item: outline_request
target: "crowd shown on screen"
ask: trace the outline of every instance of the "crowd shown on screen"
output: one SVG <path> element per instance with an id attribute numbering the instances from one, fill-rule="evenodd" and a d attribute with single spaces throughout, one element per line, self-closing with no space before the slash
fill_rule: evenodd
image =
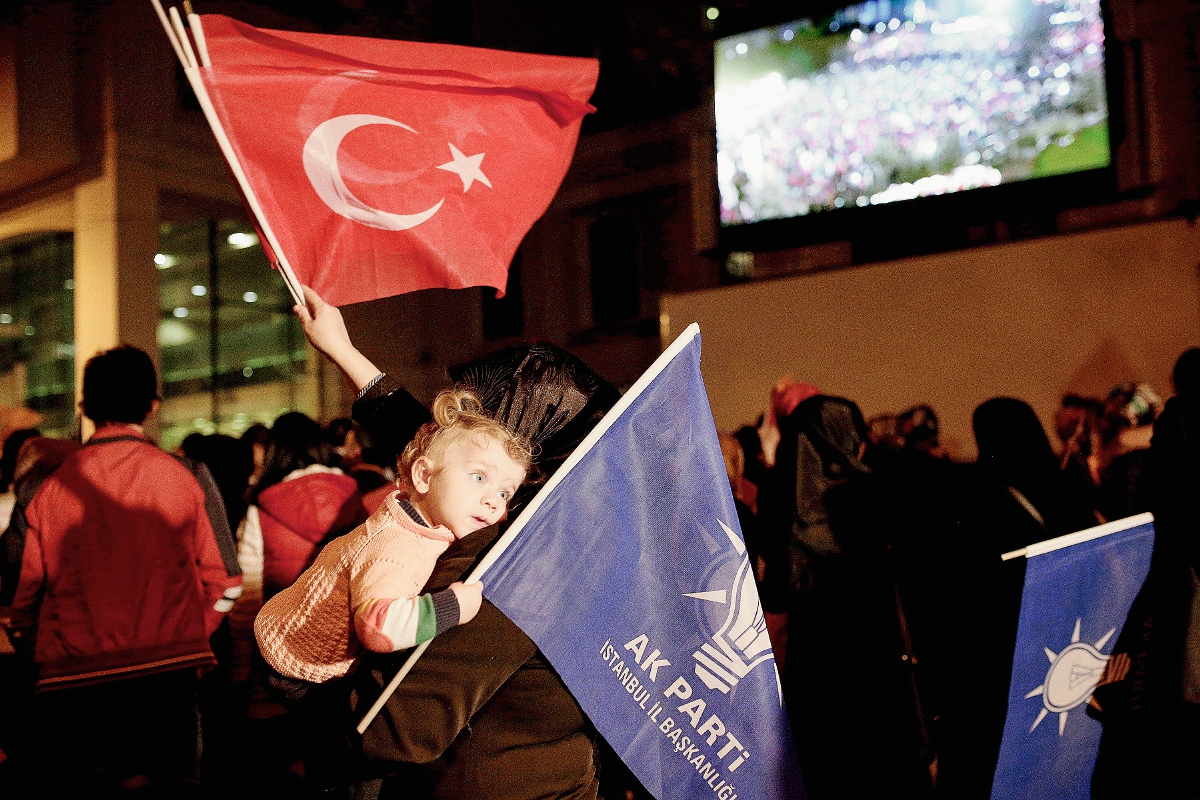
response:
<path id="1" fill-rule="evenodd" d="M 751 83 L 717 91 L 718 161 L 723 223 L 750 222 L 848 206 L 875 204 L 992 185 L 1028 177 L 1047 148 L 1070 146 L 1082 130 L 1105 120 L 1103 26 L 1097 6 L 1088 3 L 1078 22 L 1062 25 L 1038 47 L 1029 46 L 1020 33 L 999 24 L 955 33 L 908 22 L 877 34 L 855 29 L 846 45 L 833 51 L 829 63 L 811 75 L 786 79 L 774 71 Z M 737 51 L 730 49 L 724 56 L 736 61 Z"/>

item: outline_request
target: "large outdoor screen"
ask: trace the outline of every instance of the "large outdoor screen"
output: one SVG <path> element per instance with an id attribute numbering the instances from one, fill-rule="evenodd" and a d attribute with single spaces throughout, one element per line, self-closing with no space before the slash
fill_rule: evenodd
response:
<path id="1" fill-rule="evenodd" d="M 876 0 L 846 7 L 830 17 L 800 20 L 717 40 L 714 53 L 718 177 L 722 225 L 737 225 L 846 207 L 866 206 L 1105 167 L 1110 163 L 1104 69 L 1104 31 L 1099 0 Z"/>

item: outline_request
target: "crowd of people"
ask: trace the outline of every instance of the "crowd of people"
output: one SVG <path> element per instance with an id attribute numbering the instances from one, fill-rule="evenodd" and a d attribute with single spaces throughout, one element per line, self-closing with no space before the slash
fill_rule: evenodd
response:
<path id="1" fill-rule="evenodd" d="M 1147 383 L 1120 384 L 1103 399 L 1067 395 L 1055 417 L 1056 447 L 1028 403 L 1000 396 L 980 404 L 971 419 L 979 455 L 975 463 L 953 463 L 940 448 L 936 413 L 926 405 L 865 420 L 856 404 L 805 384 L 782 379 L 758 423 L 721 436 L 726 465 L 776 651 L 806 787 L 812 797 L 988 797 L 1000 746 L 1024 575 L 1023 559 L 1001 561 L 1001 555 L 1047 539 L 1149 511 L 1155 513 L 1156 541 L 1152 570 L 1113 649 L 1135 665 L 1128 675 L 1103 678 L 1088 712 L 1105 726 L 1092 797 L 1200 797 L 1194 754 L 1200 743 L 1200 626 L 1196 591 L 1200 549 L 1200 348 L 1181 355 L 1172 376 L 1176 395 L 1165 403 Z"/>
<path id="2" fill-rule="evenodd" d="M 193 435 L 172 455 L 154 446 L 142 428 L 159 404 L 154 366 L 145 352 L 125 346 L 94 356 L 84 369 L 82 410 L 96 431 L 84 444 L 40 437 L 34 428 L 9 433 L 0 456 L 0 483 L 11 508 L 0 549 L 0 605 L 15 653 L 0 657 L 0 793 L 14 798 L 56 792 L 92 797 L 645 797 L 644 791 L 604 744 L 535 644 L 491 605 L 463 590 L 462 578 L 536 490 L 535 480 L 550 477 L 618 398 L 618 390 L 576 358 L 546 343 L 511 347 L 451 370 L 454 385 L 470 389 L 427 409 L 353 347 L 337 310 L 310 292 L 299 313 L 307 335 L 359 389 L 351 417 L 323 425 L 296 411 L 234 437 Z M 1129 787 L 1162 786 L 1158 797 L 1193 797 L 1197 787 L 1187 753 L 1200 742 L 1200 663 L 1186 643 L 1196 582 L 1200 472 L 1200 348 L 1180 357 L 1167 403 L 1145 384 L 1123 384 L 1102 400 L 1068 395 L 1056 419 L 1057 449 L 1028 404 L 1007 397 L 988 400 L 975 411 L 976 463 L 953 463 L 939 448 L 937 414 L 926 406 L 866 420 L 856 404 L 803 383 L 780 381 L 761 420 L 720 438 L 728 474 L 776 652 L 806 786 L 811 797 L 987 797 L 999 746 L 1022 581 L 1020 561 L 1001 563 L 1001 552 L 1150 509 L 1158 519 L 1155 564 L 1117 646 L 1130 655 L 1138 682 L 1101 685 L 1093 713 L 1106 727 L 1096 796 L 1146 796 Z M 414 643 L 429 647 L 365 733 L 353 730 Z M 388 530 L 417 543 L 403 553 L 373 551 Z M 473 464 L 461 484 L 441 483 L 456 458 Z M 481 490 L 483 503 L 463 512 L 462 498 Z"/>
<path id="3" fill-rule="evenodd" d="M 154 366 L 145 352 L 124 346 L 97 356 L 85 368 L 83 411 L 97 429 L 86 444 L 41 437 L 36 427 L 9 432 L 0 459 L 0 525 L 4 530 L 0 601 L 16 653 L 7 663 L 0 721 L 0 787 L 30 789 L 52 773 L 64 788 L 87 784 L 87 771 L 102 784 L 117 775 L 126 790 L 155 785 L 166 797 L 200 781 L 201 753 L 210 783 L 288 792 L 300 778 L 289 770 L 303 744 L 283 720 L 285 710 L 266 696 L 251 627 L 263 602 L 294 583 L 328 542 L 353 530 L 383 503 L 396 478 L 394 457 L 382 453 L 364 427 L 346 417 L 322 426 L 299 411 L 283 414 L 269 427 L 255 424 L 238 439 L 222 434 L 188 436 L 174 454 L 166 454 L 146 440 L 141 426 L 158 405 Z M 79 761 L 59 761 L 63 750 L 83 755 Z M 29 687 L 40 691 L 36 700 L 22 692 Z M 204 736 L 193 721 L 200 710 Z M 136 694 L 155 701 L 148 710 Z"/>

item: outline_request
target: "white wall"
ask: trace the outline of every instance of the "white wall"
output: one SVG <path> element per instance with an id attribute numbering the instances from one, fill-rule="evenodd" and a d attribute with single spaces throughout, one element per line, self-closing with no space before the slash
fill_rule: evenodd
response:
<path id="1" fill-rule="evenodd" d="M 928 402 L 940 414 L 944 443 L 957 458 L 974 458 L 975 449 L 970 426 L 971 411 L 982 401 L 1001 394 L 1029 401 L 1048 427 L 1065 391 L 1103 396 L 1116 382 L 1147 380 L 1165 397 L 1170 395 L 1169 375 L 1175 359 L 1187 347 L 1200 345 L 1200 229 L 1180 219 L 1139 225 L 1042 239 L 664 297 L 661 304 L 666 337 L 673 337 L 692 321 L 699 322 L 703 338 L 703 371 L 718 428 L 731 429 L 753 420 L 765 407 L 770 386 L 786 373 L 858 402 L 867 417 Z"/>

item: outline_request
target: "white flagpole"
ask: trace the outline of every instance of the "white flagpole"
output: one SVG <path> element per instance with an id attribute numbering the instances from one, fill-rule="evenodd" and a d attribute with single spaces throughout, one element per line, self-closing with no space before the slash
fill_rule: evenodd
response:
<path id="1" fill-rule="evenodd" d="M 208 53 L 200 16 L 194 13 L 189 13 L 188 18 L 189 26 L 193 34 L 200 62 L 200 66 L 205 67 L 211 67 L 211 62 Z"/>
<path id="2" fill-rule="evenodd" d="M 195 68 L 198 64 L 189 38 L 183 25 L 182 20 L 177 8 L 173 6 L 169 10 L 170 18 L 174 29 L 186 55 L 186 59 L 184 63 L 185 68 Z"/>
<path id="3" fill-rule="evenodd" d="M 1099 538 L 1142 525 L 1154 522 L 1154 516 L 1147 512 L 1130 517 L 1109 522 L 1104 524 L 1033 544 L 1023 548 L 1001 554 L 1002 561 L 1023 557 L 1029 558 Z"/>
<path id="4" fill-rule="evenodd" d="M 478 582 L 480 578 L 510 546 L 540 506 L 572 469 L 595 445 L 603 435 L 666 367 L 700 332 L 698 324 L 692 322 L 671 344 L 605 415 L 542 488 L 464 581 L 470 583 Z M 416 647 L 357 726 L 358 734 L 363 734 L 432 640 L 429 640 Z"/>
<path id="5" fill-rule="evenodd" d="M 270 225 L 265 216 L 216 112 L 196 65 L 195 56 L 185 32 L 177 8 L 171 7 L 171 22 L 167 23 L 167 17 L 162 8 L 160 0 L 151 0 L 160 19 L 184 68 L 185 73 L 226 160 L 245 198 L 277 260 L 277 265 L 295 305 L 306 305 L 300 285 Z M 205 44 L 203 51 L 207 59 L 207 48 Z M 176 24 L 176 29 L 172 30 L 172 23 Z M 182 45 L 176 38 L 177 33 Z"/>
<path id="6" fill-rule="evenodd" d="M 162 6 L 160 0 L 152 0 L 152 4 L 180 62 L 186 66 L 187 62 L 181 46 Z"/>

